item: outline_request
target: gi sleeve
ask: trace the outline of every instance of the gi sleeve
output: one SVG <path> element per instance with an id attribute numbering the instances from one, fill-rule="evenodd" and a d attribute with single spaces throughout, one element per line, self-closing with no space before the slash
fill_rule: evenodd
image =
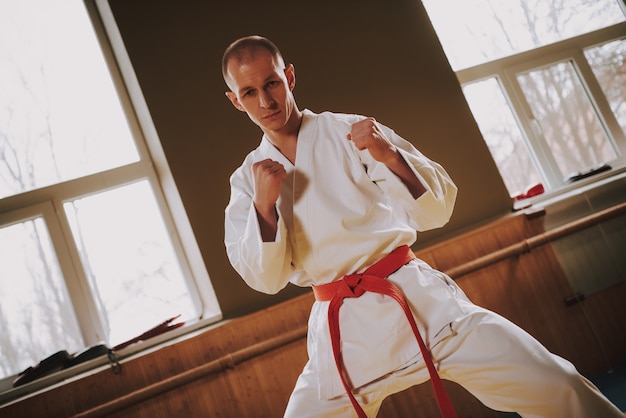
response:
<path id="1" fill-rule="evenodd" d="M 274 242 L 263 242 L 256 211 L 252 197 L 252 178 L 244 176 L 243 169 L 238 169 L 231 177 L 231 194 L 229 203 L 225 210 L 225 244 L 229 260 L 234 268 L 250 287 L 262 293 L 275 294 L 286 286 L 294 272 L 291 263 L 291 252 L 287 237 L 287 228 L 279 212 L 277 235 Z"/>
<path id="2" fill-rule="evenodd" d="M 405 184 L 390 170 L 383 164 L 374 160 L 367 151 L 368 176 L 386 192 L 389 197 L 390 203 L 406 213 L 416 231 L 424 231 L 441 227 L 447 223 L 452 214 L 457 194 L 457 188 L 448 174 L 441 165 L 427 158 L 410 143 L 399 136 L 393 131 L 381 124 L 385 133 L 390 140 L 398 149 L 400 153 L 427 191 L 415 200 L 411 194 Z"/>

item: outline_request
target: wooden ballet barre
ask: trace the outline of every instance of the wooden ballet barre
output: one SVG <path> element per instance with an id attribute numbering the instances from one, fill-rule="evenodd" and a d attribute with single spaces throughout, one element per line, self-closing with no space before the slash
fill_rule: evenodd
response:
<path id="1" fill-rule="evenodd" d="M 626 202 L 625 202 L 568 223 L 545 232 L 526 239 L 456 267 L 446 270 L 446 274 L 453 278 L 457 278 L 496 263 L 505 259 L 527 253 L 535 248 L 573 233 L 616 217 L 626 213 Z"/>
<path id="2" fill-rule="evenodd" d="M 242 362 L 269 352 L 306 337 L 307 333 L 307 325 L 296 329 L 225 355 L 217 359 L 144 387 L 75 415 L 76 418 L 99 417 L 107 416 L 113 413 L 184 385 L 209 375 L 231 369 Z"/>

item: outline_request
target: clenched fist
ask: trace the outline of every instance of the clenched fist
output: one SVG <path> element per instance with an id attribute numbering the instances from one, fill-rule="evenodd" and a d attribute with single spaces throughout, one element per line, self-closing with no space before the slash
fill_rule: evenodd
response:
<path id="1" fill-rule="evenodd" d="M 353 124 L 350 131 L 347 135 L 348 140 L 351 140 L 359 150 L 367 149 L 373 158 L 378 161 L 384 163 L 396 158 L 396 148 L 381 130 L 374 118 L 369 117 Z"/>
<path id="2" fill-rule="evenodd" d="M 275 214 L 275 205 L 279 197 L 281 185 L 286 177 L 286 171 L 282 164 L 270 159 L 264 159 L 253 164 L 252 169 L 254 180 L 254 203 L 257 210 L 264 218 L 271 214 Z"/>
<path id="3" fill-rule="evenodd" d="M 372 157 L 376 160 L 384 164 L 406 185 L 412 196 L 416 199 L 426 192 L 426 188 L 417 177 L 406 161 L 400 154 L 398 150 L 381 129 L 374 118 L 369 117 L 353 124 L 350 131 L 347 135 L 347 139 L 352 141 L 359 150 L 367 149 Z"/>

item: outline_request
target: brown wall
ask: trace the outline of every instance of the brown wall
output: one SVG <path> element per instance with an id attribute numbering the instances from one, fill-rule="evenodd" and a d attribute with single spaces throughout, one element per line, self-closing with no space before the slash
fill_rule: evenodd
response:
<path id="1" fill-rule="evenodd" d="M 442 51 L 420 2 L 413 0 L 360 0 L 299 2 L 220 1 L 111 0 L 111 6 L 145 97 L 225 317 L 231 317 L 267 306 L 303 292 L 290 287 L 276 296 L 266 296 L 250 290 L 230 267 L 223 246 L 223 211 L 229 198 L 228 177 L 260 139 L 260 131 L 241 113 L 235 110 L 224 96 L 225 86 L 221 78 L 220 62 L 223 49 L 237 37 L 252 34 L 266 35 L 277 43 L 287 60 L 295 64 L 297 77 L 296 96 L 300 107 L 318 111 L 328 110 L 369 115 L 390 126 L 429 156 L 445 166 L 460 188 L 456 210 L 450 223 L 444 229 L 423 234 L 419 245 L 511 210 L 510 199 L 467 106 L 457 81 Z"/>

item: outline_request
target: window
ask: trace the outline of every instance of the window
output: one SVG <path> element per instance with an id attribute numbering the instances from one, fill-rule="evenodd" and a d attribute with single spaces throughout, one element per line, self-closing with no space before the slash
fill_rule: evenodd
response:
<path id="1" fill-rule="evenodd" d="M 181 207 L 174 190 L 166 184 L 167 166 L 150 157 L 160 152 L 141 133 L 154 131 L 145 119 L 140 123 L 133 115 L 141 113 L 141 100 L 134 100 L 135 112 L 129 111 L 131 97 L 119 92 L 134 91 L 132 74 L 128 73 L 123 90 L 118 72 L 110 72 L 99 42 L 116 45 L 114 26 L 109 26 L 108 39 L 100 22 L 95 4 L 68 0 L 0 0 L 0 185 L 0 379 L 16 374 L 59 350 L 71 353 L 103 341 L 112 346 L 132 338 L 177 314 L 179 322 L 216 321 L 222 316 L 198 251 L 184 216 L 175 216 L 169 208 Z M 114 51 L 121 69 L 127 59 L 119 41 L 116 51 L 103 50 L 111 58 Z M 113 22 L 105 2 L 100 3 L 103 22 Z"/>
<path id="2" fill-rule="evenodd" d="M 626 165 L 626 61 L 626 8 L 621 0 L 517 0 L 505 1 L 483 0 L 422 0 L 451 65 L 457 75 L 470 108 L 512 197 L 522 199 L 531 196 L 526 192 L 535 185 L 549 194 L 568 188 L 575 181 L 595 172 L 623 170 Z"/>

